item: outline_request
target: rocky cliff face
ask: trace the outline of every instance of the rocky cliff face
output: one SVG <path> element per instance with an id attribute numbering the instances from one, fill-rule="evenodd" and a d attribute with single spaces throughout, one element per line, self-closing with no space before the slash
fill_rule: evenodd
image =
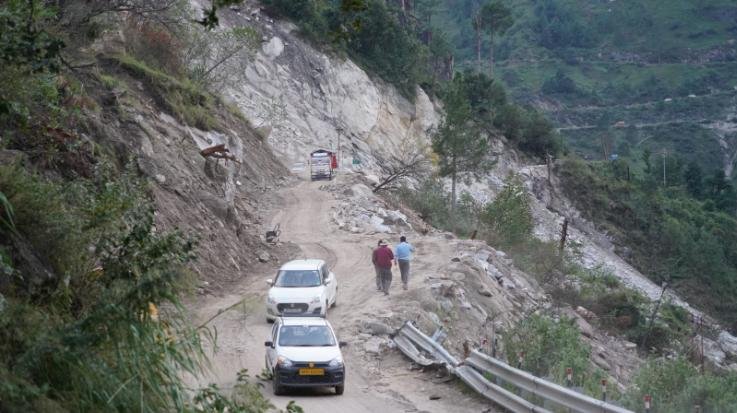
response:
<path id="1" fill-rule="evenodd" d="M 241 62 L 243 72 L 239 79 L 226 87 L 223 93 L 237 105 L 265 138 L 284 164 L 291 166 L 305 162 L 310 152 L 319 148 L 338 150 L 344 156 L 340 166 L 350 166 L 353 157 L 359 159 L 363 169 L 376 170 L 379 163 L 400 150 L 406 142 L 427 142 L 431 130 L 437 126 L 440 116 L 437 107 L 419 87 L 413 102 L 400 95 L 394 88 L 370 76 L 350 60 L 321 51 L 299 38 L 294 25 L 288 22 L 276 22 L 264 15 L 256 3 L 246 2 L 245 6 L 224 12 L 220 23 L 225 28 L 247 25 L 257 28 L 262 36 L 262 45 L 253 58 Z"/>

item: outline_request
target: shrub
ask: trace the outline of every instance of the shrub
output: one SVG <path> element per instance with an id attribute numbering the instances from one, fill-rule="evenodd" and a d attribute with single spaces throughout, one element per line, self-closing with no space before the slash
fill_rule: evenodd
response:
<path id="1" fill-rule="evenodd" d="M 701 373 L 686 359 L 680 357 L 672 360 L 664 359 L 654 359 L 645 364 L 638 372 L 634 379 L 634 384 L 624 398 L 625 406 L 635 410 L 641 408 L 643 396 L 647 394 L 652 396 L 653 401 L 651 409 L 652 413 L 688 413 L 693 411 L 695 405 L 700 405 L 703 412 L 710 413 L 737 411 L 737 374 L 732 372 L 721 375 L 717 375 L 708 371 Z"/>
<path id="2" fill-rule="evenodd" d="M 599 370 L 593 368 L 589 362 L 590 348 L 580 340 L 580 333 L 571 319 L 564 318 L 558 321 L 542 315 L 532 315 L 521 322 L 512 330 L 506 333 L 503 340 L 506 358 L 512 364 L 516 366 L 519 352 L 524 352 L 524 360 L 521 367 L 539 377 L 547 377 L 556 382 L 561 384 L 565 383 L 566 375 L 566 368 L 572 368 L 574 373 L 573 380 L 574 385 L 584 387 L 588 394 L 592 395 L 600 393 L 600 380 L 606 376 Z M 610 397 L 614 394 L 615 389 L 611 388 Z"/>
<path id="3" fill-rule="evenodd" d="M 525 187 L 519 177 L 510 176 L 505 183 L 504 189 L 500 192 L 492 202 L 486 205 L 480 217 L 482 223 L 486 225 L 489 240 L 492 245 L 509 246 L 520 244 L 530 239 L 534 225 L 530 203 Z"/>
<path id="4" fill-rule="evenodd" d="M 187 124 L 205 130 L 210 130 L 216 128 L 218 123 L 212 114 L 215 108 L 215 98 L 204 90 L 186 79 L 179 79 L 149 66 L 144 62 L 140 61 L 129 55 L 120 55 L 112 59 L 132 75 L 145 81 L 161 104 L 174 115 Z"/>

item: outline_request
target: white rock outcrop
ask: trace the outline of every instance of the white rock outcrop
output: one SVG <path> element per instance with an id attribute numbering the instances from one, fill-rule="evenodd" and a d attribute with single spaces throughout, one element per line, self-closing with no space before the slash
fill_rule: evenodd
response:
<path id="1" fill-rule="evenodd" d="M 381 161 L 398 152 L 405 141 L 428 143 L 430 133 L 439 123 L 440 115 L 434 104 L 419 87 L 413 103 L 381 80 L 374 79 L 350 60 L 321 52 L 300 39 L 293 31 L 295 26 L 286 22 L 275 22 L 271 28 L 261 27 L 265 40 L 253 58 L 243 62 L 243 80 L 231 84 L 223 90 L 224 95 L 236 104 L 256 128 L 265 132 L 267 142 L 287 166 L 306 161 L 309 153 L 318 148 L 339 150 L 342 156 L 341 167 L 350 167 L 354 156 L 360 160 L 360 168 L 365 171 L 376 171 Z M 244 20 L 243 16 L 232 14 L 221 20 L 221 24 L 224 28 L 255 24 Z"/>

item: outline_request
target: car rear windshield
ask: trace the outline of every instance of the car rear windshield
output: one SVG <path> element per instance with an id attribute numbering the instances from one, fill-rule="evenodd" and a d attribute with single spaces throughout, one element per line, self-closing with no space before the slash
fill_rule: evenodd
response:
<path id="1" fill-rule="evenodd" d="M 316 326 L 282 326 L 280 330 L 279 341 L 279 346 L 294 347 L 335 346 L 335 339 L 331 330 L 326 326 Z"/>
<path id="2" fill-rule="evenodd" d="M 275 281 L 275 286 L 280 287 L 315 287 L 320 285 L 320 277 L 318 271 L 314 270 L 280 270 Z"/>

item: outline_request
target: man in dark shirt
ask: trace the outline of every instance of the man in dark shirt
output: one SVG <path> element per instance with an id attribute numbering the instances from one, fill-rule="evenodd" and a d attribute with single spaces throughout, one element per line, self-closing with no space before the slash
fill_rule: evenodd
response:
<path id="1" fill-rule="evenodd" d="M 389 295 L 389 290 L 392 280 L 392 271 L 391 271 L 394 258 L 394 255 L 392 251 L 384 240 L 379 240 L 379 246 L 373 252 L 372 257 L 372 261 L 377 268 L 381 278 L 381 291 L 383 291 L 385 295 Z"/>

